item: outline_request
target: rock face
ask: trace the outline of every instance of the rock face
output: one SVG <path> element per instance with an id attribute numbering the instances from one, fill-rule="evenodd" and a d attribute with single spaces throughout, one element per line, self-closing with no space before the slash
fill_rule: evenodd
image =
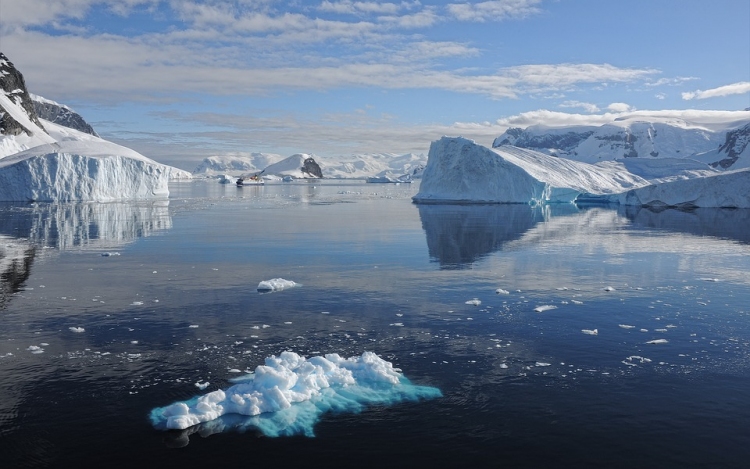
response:
<path id="1" fill-rule="evenodd" d="M 10 100 L 24 110 L 31 122 L 44 129 L 38 118 L 30 95 L 27 90 L 23 76 L 1 51 L 0 54 L 0 93 L 4 94 Z M 12 117 L 11 113 L 0 103 L 0 134 L 17 136 L 23 133 L 30 136 L 33 134 L 33 130 L 27 128 L 17 120 Z"/>
<path id="2" fill-rule="evenodd" d="M 37 116 L 42 119 L 95 136 L 99 136 L 95 131 L 92 126 L 85 121 L 82 116 L 66 106 L 45 99 L 35 95 L 31 95 L 33 106 Z"/>
<path id="3" fill-rule="evenodd" d="M 323 176 L 322 170 L 312 157 L 304 159 L 303 166 L 301 169 L 303 173 L 306 173 L 318 178 L 322 178 Z"/>
<path id="4" fill-rule="evenodd" d="M 727 133 L 725 143 L 718 149 L 718 153 L 727 155 L 724 158 L 711 164 L 711 166 L 724 169 L 732 167 L 737 161 L 742 153 L 744 153 L 750 141 L 750 123 L 742 127 L 734 130 Z"/>

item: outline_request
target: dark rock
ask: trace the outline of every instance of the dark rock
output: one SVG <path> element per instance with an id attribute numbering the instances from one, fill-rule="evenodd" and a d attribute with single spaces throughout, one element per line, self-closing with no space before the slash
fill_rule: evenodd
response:
<path id="1" fill-rule="evenodd" d="M 1 51 L 0 53 L 0 92 L 6 95 L 10 100 L 19 105 L 26 113 L 31 121 L 36 124 L 42 129 L 44 128 L 39 120 L 35 110 L 34 105 L 28 92 L 22 75 Z M 26 128 L 12 117 L 9 112 L 0 105 L 0 134 L 9 135 L 18 135 L 25 133 L 30 136 L 33 135 L 33 130 Z"/>
<path id="2" fill-rule="evenodd" d="M 300 170 L 311 175 L 315 177 L 322 178 L 323 176 L 322 171 L 319 165 L 315 161 L 312 157 L 308 157 L 310 158 L 305 159 L 303 165 L 302 169 Z"/>
<path id="3" fill-rule="evenodd" d="M 91 125 L 84 120 L 82 116 L 66 106 L 56 104 L 51 102 L 35 100 L 32 98 L 34 108 L 38 117 L 62 126 L 70 128 L 99 137 Z"/>

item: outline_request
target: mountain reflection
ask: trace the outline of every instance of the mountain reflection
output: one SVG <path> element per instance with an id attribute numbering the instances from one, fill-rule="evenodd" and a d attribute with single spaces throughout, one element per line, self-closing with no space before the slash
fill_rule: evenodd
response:
<path id="1" fill-rule="evenodd" d="M 733 240 L 745 244 L 750 244 L 750 210 L 746 209 L 698 208 L 691 210 L 683 210 L 673 209 L 657 210 L 640 207 L 621 207 L 618 211 L 624 216 L 635 226 L 664 230 L 704 237 L 708 236 L 723 239 Z"/>
<path id="2" fill-rule="evenodd" d="M 440 263 L 440 269 L 457 269 L 466 268 L 481 258 L 501 249 L 505 243 L 518 239 L 525 233 L 539 223 L 554 215 L 568 215 L 578 213 L 578 208 L 571 204 L 542 206 L 532 206 L 524 204 L 494 204 L 490 205 L 418 205 L 422 226 L 426 234 L 428 250 L 430 257 Z"/>
<path id="3" fill-rule="evenodd" d="M 30 274 L 33 263 L 41 248 L 56 248 L 60 250 L 113 249 L 131 242 L 136 238 L 148 236 L 172 228 L 172 221 L 168 210 L 169 200 L 128 203 L 28 204 L 7 204 L 0 206 L 0 310 L 4 309 L 14 293 L 21 291 Z"/>

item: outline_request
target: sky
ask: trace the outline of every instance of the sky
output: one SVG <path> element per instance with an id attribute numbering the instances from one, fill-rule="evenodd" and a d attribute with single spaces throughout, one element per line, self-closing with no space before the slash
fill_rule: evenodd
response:
<path id="1" fill-rule="evenodd" d="M 444 135 L 468 137 L 485 146 L 511 126 L 601 123 L 634 112 L 679 116 L 697 111 L 736 111 L 750 108 L 750 2 L 746 0 L 501 0 L 478 1 L 234 0 L 0 0 L 0 49 L 23 74 L 30 92 L 72 107 L 88 121 L 102 137 L 130 147 L 158 161 L 192 171 L 205 156 L 262 152 L 281 154 L 308 153 L 325 158 L 364 153 L 427 153 L 430 142 Z"/>

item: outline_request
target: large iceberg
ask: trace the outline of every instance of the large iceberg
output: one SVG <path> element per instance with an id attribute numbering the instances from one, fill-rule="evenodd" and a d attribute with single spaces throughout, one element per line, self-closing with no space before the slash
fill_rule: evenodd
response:
<path id="1" fill-rule="evenodd" d="M 432 143 L 420 190 L 413 200 L 418 203 L 514 203 L 537 204 L 582 202 L 611 203 L 627 205 L 676 207 L 725 207 L 750 208 L 750 169 L 719 172 L 697 162 L 686 162 L 682 160 L 671 176 L 663 177 L 671 172 L 663 167 L 664 162 L 654 166 L 630 164 L 627 160 L 590 164 L 547 155 L 534 151 L 506 145 L 491 149 L 464 138 L 444 137 Z M 629 167 L 649 179 L 629 171 Z"/>

